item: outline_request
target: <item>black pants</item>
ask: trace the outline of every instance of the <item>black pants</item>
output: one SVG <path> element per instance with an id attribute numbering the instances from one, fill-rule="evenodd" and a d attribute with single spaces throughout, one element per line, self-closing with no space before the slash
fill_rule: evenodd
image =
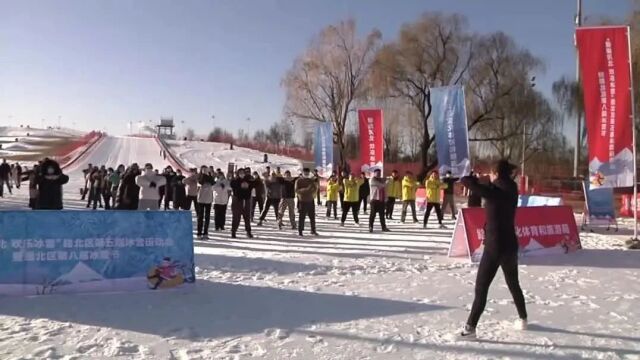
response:
<path id="1" fill-rule="evenodd" d="M 447 207 L 449 207 L 451 211 L 452 216 L 452 220 L 456 218 L 456 212 L 457 214 L 455 203 L 455 198 L 454 194 L 445 194 L 444 197 L 442 205 L 442 212 L 446 211 Z"/>
<path id="2" fill-rule="evenodd" d="M 343 224 L 346 220 L 349 210 L 353 211 L 352 212 L 353 217 L 356 224 L 359 224 L 359 220 L 358 213 L 359 202 L 345 202 L 347 201 L 343 202 L 341 223 L 342 222 Z"/>
<path id="3" fill-rule="evenodd" d="M 337 201 L 329 201 L 329 199 L 326 203 L 327 209 L 326 216 L 328 219 L 331 215 L 332 210 L 333 210 L 334 218 L 337 219 Z"/>
<path id="4" fill-rule="evenodd" d="M 437 216 L 437 217 L 439 224 L 442 224 L 443 216 L 441 206 L 439 203 L 427 203 L 427 207 L 424 216 L 423 224 L 426 228 L 428 220 L 428 219 L 431 213 L 432 209 L 435 209 Z"/>
<path id="5" fill-rule="evenodd" d="M 251 205 L 252 202 L 251 199 L 240 199 L 236 197 L 233 197 L 232 202 L 232 235 L 235 235 L 239 227 L 241 218 L 244 221 L 247 234 L 251 234 L 251 229 L 250 214 L 252 206 Z"/>
<path id="6" fill-rule="evenodd" d="M 358 207 L 361 208 L 363 208 L 363 212 L 366 214 L 367 213 L 368 197 L 369 196 L 362 197 L 362 195 L 359 199 Z"/>
<path id="7" fill-rule="evenodd" d="M 277 221 L 278 219 L 278 209 L 281 199 L 269 198 L 267 198 L 265 205 L 260 217 L 259 221 L 263 221 L 266 217 L 270 208 L 273 208 L 275 217 Z"/>
<path id="8" fill-rule="evenodd" d="M 344 192 L 339 192 L 339 196 L 340 206 L 342 208 L 344 208 Z"/>
<path id="9" fill-rule="evenodd" d="M 318 186 L 318 188 L 316 192 L 317 204 L 317 205 L 321 205 L 322 204 L 321 201 L 321 194 L 319 184 L 317 184 Z"/>
<path id="10" fill-rule="evenodd" d="M 107 192 L 105 192 L 104 194 L 103 192 L 104 206 L 105 210 L 110 210 L 112 206 L 111 205 L 111 193 Z"/>
<path id="11" fill-rule="evenodd" d="M 377 200 L 373 200 L 371 203 L 371 210 L 369 218 L 369 228 L 372 229 L 374 225 L 376 215 L 379 215 L 381 225 L 382 229 L 386 229 L 385 210 L 385 205 L 386 205 L 384 201 Z"/>
<path id="12" fill-rule="evenodd" d="M 8 176 L 7 178 L 4 178 L 0 179 L 0 196 L 4 195 L 3 194 L 3 191 L 5 184 L 10 194 L 12 193 L 12 189 L 9 180 Z"/>
<path id="13" fill-rule="evenodd" d="M 191 210 L 191 207 L 193 203 L 194 209 L 197 209 L 197 196 L 187 196 L 187 201 L 185 210 Z"/>
<path id="14" fill-rule="evenodd" d="M 88 207 L 90 207 L 92 203 L 93 209 L 96 210 L 99 204 L 101 208 L 102 206 L 102 202 L 101 189 L 97 188 L 91 188 L 88 203 Z"/>
<path id="15" fill-rule="evenodd" d="M 253 221 L 255 217 L 255 211 L 257 205 L 259 208 L 259 213 L 262 213 L 264 205 L 264 198 L 261 196 L 257 196 L 252 198 L 251 213 L 251 220 Z"/>
<path id="16" fill-rule="evenodd" d="M 308 202 L 299 202 L 299 213 L 298 230 L 299 234 L 303 234 L 305 223 L 305 218 L 309 216 L 311 227 L 311 232 L 314 233 L 316 232 L 315 211 L 315 205 L 314 201 Z"/>
<path id="17" fill-rule="evenodd" d="M 475 328 L 485 308 L 489 288 L 496 274 L 499 267 L 501 267 L 508 287 L 514 300 L 520 319 L 526 319 L 527 315 L 525 301 L 522 290 L 519 284 L 518 275 L 518 257 L 517 252 L 513 252 L 505 254 L 499 254 L 493 251 L 485 251 L 479 265 L 475 288 L 475 296 L 470 315 L 468 319 L 467 324 Z"/>
<path id="18" fill-rule="evenodd" d="M 197 203 L 196 209 L 197 217 L 197 236 L 208 235 L 210 222 L 210 216 L 212 204 L 201 203 Z"/>
<path id="19" fill-rule="evenodd" d="M 389 197 L 386 203 L 386 214 L 385 214 L 387 219 L 392 219 L 392 216 L 396 201 L 396 198 L 392 197 Z"/>
<path id="20" fill-rule="evenodd" d="M 227 205 L 221 205 L 217 204 L 215 205 L 214 206 L 214 217 L 215 229 L 218 230 L 224 230 L 225 223 L 226 221 L 226 217 Z"/>
<path id="21" fill-rule="evenodd" d="M 412 212 L 413 220 L 414 222 L 418 222 L 417 216 L 416 213 L 416 207 L 415 200 L 404 200 L 403 203 L 401 218 L 401 222 L 405 222 L 407 210 L 407 207 L 410 207 Z"/>
<path id="22" fill-rule="evenodd" d="M 170 203 L 171 203 L 173 198 L 173 194 L 169 193 L 165 196 L 164 201 L 164 210 L 168 210 L 171 209 Z"/>

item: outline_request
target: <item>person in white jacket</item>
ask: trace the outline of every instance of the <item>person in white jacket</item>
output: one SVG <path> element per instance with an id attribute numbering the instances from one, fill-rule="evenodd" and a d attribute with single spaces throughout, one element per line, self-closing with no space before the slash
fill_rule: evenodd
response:
<path id="1" fill-rule="evenodd" d="M 226 219 L 226 214 L 229 200 L 232 191 L 230 186 L 230 182 L 226 179 L 224 174 L 218 171 L 216 183 L 213 187 L 214 201 L 214 215 L 215 231 L 224 230 Z"/>
<path id="2" fill-rule="evenodd" d="M 140 188 L 140 197 L 138 210 L 159 210 L 159 199 L 160 201 L 159 186 L 166 186 L 166 177 L 155 174 L 152 164 L 145 164 L 145 170 L 143 174 L 136 177 L 136 183 Z"/>
<path id="3" fill-rule="evenodd" d="M 214 177 L 212 176 L 208 167 L 202 165 L 201 171 L 198 175 L 198 183 L 200 186 L 198 193 L 196 210 L 197 216 L 197 236 L 198 240 L 206 240 L 210 238 L 208 236 L 210 220 L 210 216 L 213 200 L 213 186 L 215 183 Z"/>

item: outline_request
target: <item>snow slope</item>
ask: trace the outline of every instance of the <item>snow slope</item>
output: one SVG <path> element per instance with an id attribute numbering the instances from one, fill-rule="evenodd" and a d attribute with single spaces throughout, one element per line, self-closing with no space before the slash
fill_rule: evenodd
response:
<path id="1" fill-rule="evenodd" d="M 296 175 L 301 169 L 301 161 L 285 156 L 273 154 L 269 154 L 269 163 L 264 164 L 263 159 L 264 153 L 251 149 L 234 146 L 234 150 L 229 150 L 229 144 L 223 143 L 200 142 L 194 141 L 167 141 L 174 155 L 189 168 L 198 168 L 203 165 L 212 166 L 215 168 L 227 169 L 227 164 L 231 162 L 243 167 L 250 167 L 254 170 L 263 171 L 267 165 L 271 166 L 273 170 L 280 165 L 282 172 L 289 170 Z"/>
<path id="2" fill-rule="evenodd" d="M 264 227 L 254 228 L 255 239 L 230 238 L 228 233 L 210 232 L 211 241 L 196 241 L 197 280 L 195 290 L 93 295 L 54 295 L 26 298 L 0 298 L 0 359 L 74 359 L 97 358 L 140 359 L 460 359 L 640 359 L 640 253 L 623 250 L 622 242 L 632 234 L 629 221 L 623 221 L 619 232 L 582 232 L 584 250 L 571 254 L 524 258 L 520 273 L 532 325 L 528 332 L 515 332 L 510 325 L 516 313 L 501 273 L 497 275 L 479 330 L 480 342 L 458 342 L 450 336 L 465 320 L 472 300 L 476 266 L 446 257 L 451 231 L 434 229 L 434 218 L 426 231 L 418 224 L 389 223 L 393 232 L 369 234 L 365 227 L 356 227 L 350 219 L 344 228 L 319 214 L 318 230 L 322 236 L 298 238 L 292 230 L 278 230 L 270 213 Z M 88 162 L 113 164 L 132 160 L 160 164 L 158 147 L 145 139 L 112 138 L 82 160 L 79 170 Z M 0 208 L 26 205 L 26 188 L 0 202 Z M 65 186 L 65 205 L 83 209 L 76 188 Z M 446 226 L 454 227 L 447 215 Z"/>

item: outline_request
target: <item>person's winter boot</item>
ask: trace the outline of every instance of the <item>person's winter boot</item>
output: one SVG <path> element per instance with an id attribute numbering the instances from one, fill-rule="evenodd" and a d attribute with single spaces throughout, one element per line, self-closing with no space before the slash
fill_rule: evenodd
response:
<path id="1" fill-rule="evenodd" d="M 247 238 L 252 239 L 254 237 L 250 231 L 248 234 L 247 232 Z"/>
<path id="2" fill-rule="evenodd" d="M 447 229 L 447 228 L 444 224 L 440 224 L 439 227 L 441 229 Z"/>
<path id="3" fill-rule="evenodd" d="M 231 233 L 231 238 L 235 239 L 236 237 L 237 239 L 236 233 L 234 232 Z"/>
<path id="4" fill-rule="evenodd" d="M 527 330 L 528 326 L 528 324 L 527 319 L 519 319 L 515 321 L 514 325 L 514 329 L 523 331 Z"/>
<path id="5" fill-rule="evenodd" d="M 390 232 L 392 231 L 388 228 L 383 228 L 383 230 L 381 231 L 386 232 Z"/>
<path id="6" fill-rule="evenodd" d="M 458 335 L 458 338 L 461 339 L 467 340 L 468 339 L 475 339 L 476 337 L 476 330 L 475 328 L 470 326 L 471 325 L 465 325 Z"/>
<path id="7" fill-rule="evenodd" d="M 263 221 L 261 220 L 259 220 L 257 224 L 258 228 L 259 227 L 263 226 Z"/>
<path id="8" fill-rule="evenodd" d="M 371 227 L 369 227 L 369 232 L 372 233 L 373 233 L 373 228 Z"/>

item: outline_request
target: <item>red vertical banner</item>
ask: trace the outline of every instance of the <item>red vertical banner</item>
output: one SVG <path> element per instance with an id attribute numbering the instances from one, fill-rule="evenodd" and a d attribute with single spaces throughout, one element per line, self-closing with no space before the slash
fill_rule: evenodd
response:
<path id="1" fill-rule="evenodd" d="M 597 27 L 577 28 L 576 39 L 579 52 L 584 99 L 585 121 L 588 139 L 589 169 L 592 187 L 625 187 L 633 185 L 633 132 L 629 40 L 629 29 L 625 26 L 613 26 L 609 27 Z"/>
<path id="2" fill-rule="evenodd" d="M 383 113 L 381 109 L 369 109 L 365 110 L 358 110 L 360 137 L 360 156 L 363 167 L 370 170 L 377 169 L 383 170 Z"/>

